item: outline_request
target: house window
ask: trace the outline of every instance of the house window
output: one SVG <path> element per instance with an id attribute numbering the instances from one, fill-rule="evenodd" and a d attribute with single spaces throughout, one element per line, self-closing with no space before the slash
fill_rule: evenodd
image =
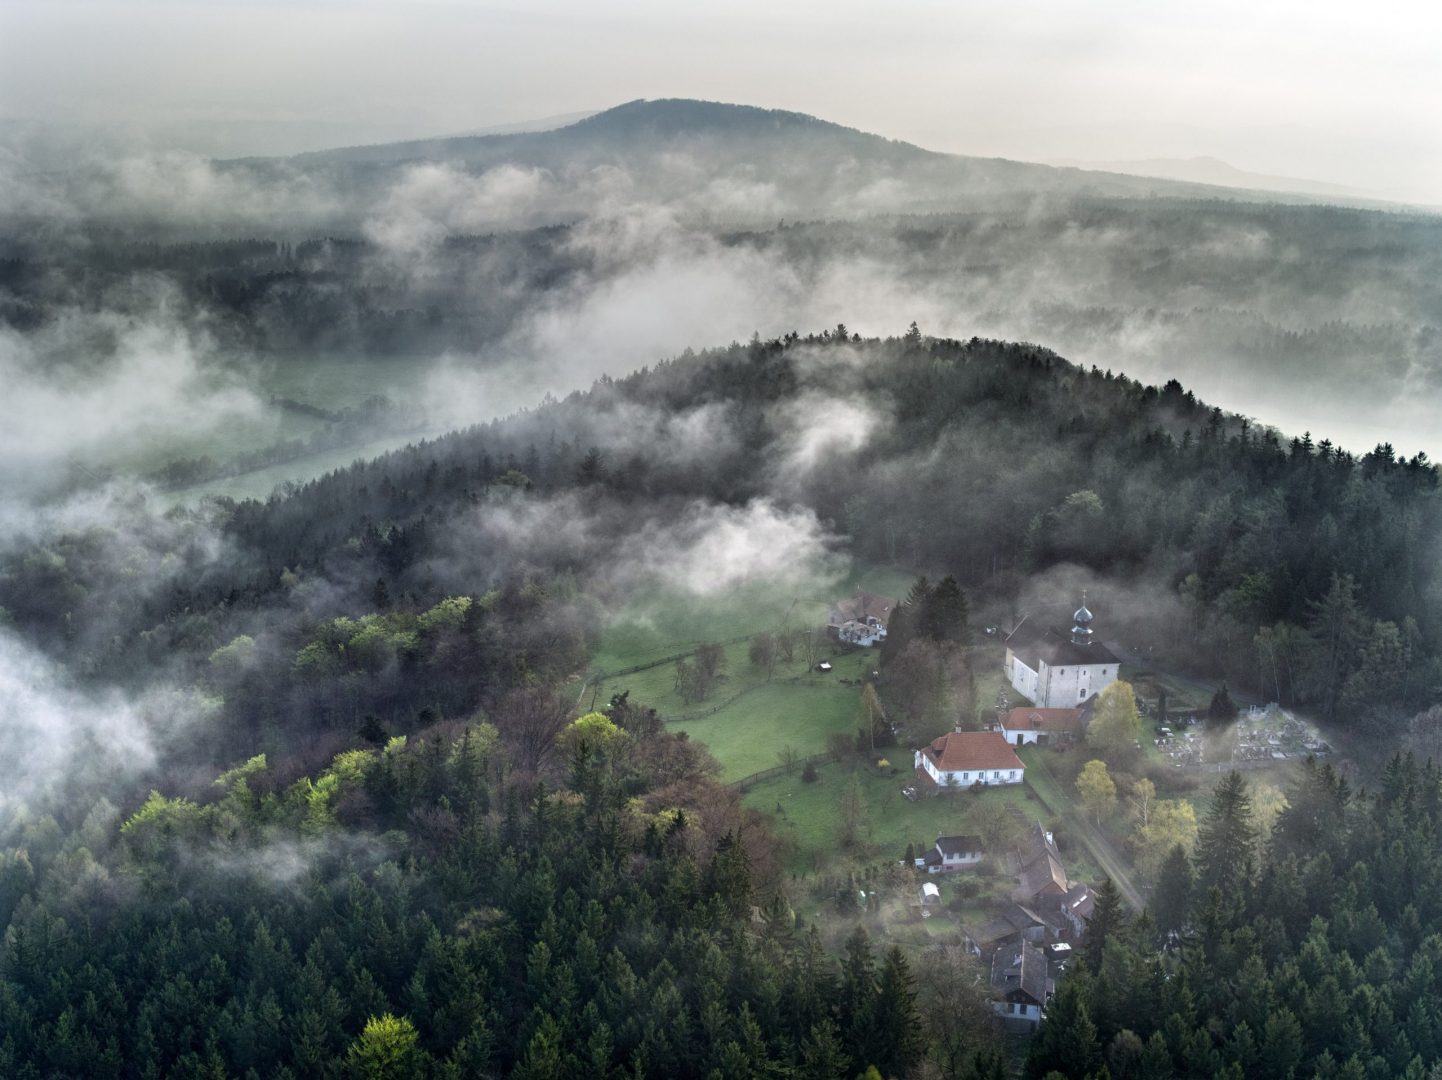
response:
<path id="1" fill-rule="evenodd" d="M 992 779 L 1000 779 L 1000 770 L 994 770 L 992 774 Z"/>
<path id="2" fill-rule="evenodd" d="M 1085 688 L 1081 688 L 1083 689 L 1079 689 L 1079 698 L 1085 698 L 1086 694 Z"/>
<path id="3" fill-rule="evenodd" d="M 1016 780 L 1016 771 L 1011 769 L 1008 773 L 1008 778 L 1012 780 Z"/>

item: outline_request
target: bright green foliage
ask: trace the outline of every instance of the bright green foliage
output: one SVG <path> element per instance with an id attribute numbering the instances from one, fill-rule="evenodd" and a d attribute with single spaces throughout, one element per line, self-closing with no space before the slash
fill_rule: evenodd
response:
<path id="1" fill-rule="evenodd" d="M 361 1033 L 347 1051 L 346 1062 L 348 1073 L 357 1080 L 410 1080 L 426 1076 L 424 1056 L 417 1045 L 418 1033 L 410 1020 L 386 1014 L 368 1019 Z"/>
<path id="2" fill-rule="evenodd" d="M 1129 683 L 1119 680 L 1106 687 L 1098 696 L 1093 716 L 1086 732 L 1086 743 L 1099 751 L 1109 760 L 1114 762 L 1132 751 L 1140 735 L 1140 717 L 1133 689 Z"/>
<path id="3" fill-rule="evenodd" d="M 1105 762 L 1098 760 L 1093 760 L 1086 763 L 1077 778 L 1075 785 L 1085 807 L 1094 820 L 1099 821 L 1103 818 L 1109 816 L 1116 806 L 1116 786 L 1107 769 Z"/>

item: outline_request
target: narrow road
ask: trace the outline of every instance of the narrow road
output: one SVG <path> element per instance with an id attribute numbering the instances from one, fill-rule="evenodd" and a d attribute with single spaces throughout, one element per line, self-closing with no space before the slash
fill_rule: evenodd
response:
<path id="1" fill-rule="evenodd" d="M 1038 751 L 1024 751 L 1025 781 L 1051 812 L 1068 820 L 1076 834 L 1105 874 L 1114 882 L 1126 903 L 1137 913 L 1146 906 L 1143 894 L 1135 883 L 1128 865 L 1110 841 L 1085 817 L 1072 800 L 1068 799 Z"/>

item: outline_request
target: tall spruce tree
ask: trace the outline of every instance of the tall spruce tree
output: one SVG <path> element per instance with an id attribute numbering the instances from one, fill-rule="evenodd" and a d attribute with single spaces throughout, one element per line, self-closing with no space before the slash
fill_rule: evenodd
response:
<path id="1" fill-rule="evenodd" d="M 1089 978 L 1080 971 L 1064 978 L 1048 1007 L 1047 1016 L 1029 1047 L 1026 1066 L 1026 1075 L 1037 1080 L 1054 1071 L 1066 1077 L 1085 1077 L 1103 1064 L 1097 1029 L 1091 1017 L 1088 1004 Z"/>
<path id="2" fill-rule="evenodd" d="M 1240 901 L 1254 874 L 1258 840 L 1248 785 L 1240 773 L 1232 770 L 1215 788 L 1212 802 L 1200 826 L 1196 850 L 1197 880 L 1200 891 L 1218 887 L 1229 902 Z"/>
<path id="3" fill-rule="evenodd" d="M 1161 864 L 1150 900 L 1149 910 L 1163 939 L 1174 933 L 1179 933 L 1185 928 L 1193 881 L 1193 872 L 1190 859 L 1181 845 L 1175 845 Z"/>
<path id="4" fill-rule="evenodd" d="M 1087 924 L 1083 940 L 1083 955 L 1092 971 L 1099 971 L 1107 941 L 1124 930 L 1127 923 L 1127 914 L 1122 896 L 1111 878 L 1107 877 L 1097 891 L 1093 913 Z"/>
<path id="5" fill-rule="evenodd" d="M 898 947 L 894 945 L 886 951 L 878 983 L 873 1022 L 874 1033 L 872 1061 L 885 1076 L 905 1075 L 920 1056 L 922 1048 L 921 1022 L 914 981 L 908 962 Z"/>

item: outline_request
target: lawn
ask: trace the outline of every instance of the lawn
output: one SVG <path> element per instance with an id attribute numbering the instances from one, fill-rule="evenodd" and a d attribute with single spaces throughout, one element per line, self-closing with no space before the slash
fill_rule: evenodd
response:
<path id="1" fill-rule="evenodd" d="M 678 591 L 655 588 L 634 590 L 626 599 L 605 630 L 592 658 L 592 672 L 605 673 L 632 667 L 686 651 L 705 641 L 724 641 L 780 628 L 784 624 L 794 628 L 816 627 L 826 622 L 827 602 L 782 593 L 769 584 L 756 583 L 703 599 Z M 740 657 L 745 658 L 747 646 L 741 645 Z M 735 670 L 734 664 L 728 661 L 728 669 Z"/>
<path id="2" fill-rule="evenodd" d="M 852 734 L 858 729 L 860 688 L 840 686 L 839 677 L 859 678 L 868 658 L 863 654 L 836 660 L 836 670 L 830 674 L 804 674 L 796 681 L 758 685 L 712 716 L 678 722 L 673 727 L 706 744 L 722 764 L 724 780 L 734 780 L 777 766 L 782 747 L 793 746 L 801 758 L 825 751 L 827 737 L 835 732 Z"/>
<path id="3" fill-rule="evenodd" d="M 824 623 L 831 598 L 853 595 L 858 588 L 900 594 L 897 586 L 911 577 L 898 571 L 861 569 L 821 595 L 806 597 L 761 581 L 706 600 L 658 588 L 633 591 L 604 632 L 592 656 L 591 676 L 600 680 L 587 694 L 599 702 L 624 691 L 634 700 L 655 708 L 678 729 L 705 743 L 722 764 L 724 779 L 734 780 L 777 766 L 781 749 L 790 745 L 803 757 L 825 751 L 827 737 L 836 732 L 853 732 L 858 726 L 860 685 L 842 686 L 843 679 L 857 684 L 875 663 L 875 651 L 837 651 L 829 640 L 820 646 L 819 657 L 833 663 L 834 671 L 825 674 L 809 671 L 799 647 L 790 663 L 779 660 L 770 675 L 749 661 L 750 636 L 784 626 L 818 628 Z M 669 658 L 689 652 L 703 641 L 725 641 L 724 677 L 702 702 L 686 702 L 676 690 L 674 664 Z M 645 664 L 656 665 L 625 674 L 608 674 Z M 723 706 L 713 715 L 699 715 L 718 705 Z"/>
<path id="4" fill-rule="evenodd" d="M 809 672 L 799 659 L 790 665 L 778 664 L 769 682 L 764 672 L 749 663 L 747 642 L 727 646 L 726 677 L 704 701 L 686 703 L 674 688 L 674 665 L 668 663 L 636 673 L 607 679 L 589 693 L 599 701 L 629 690 L 632 699 L 657 708 L 679 730 L 704 743 L 723 765 L 723 778 L 730 781 L 776 766 L 780 749 L 790 744 L 802 758 L 826 750 L 826 738 L 835 731 L 851 733 L 857 728 L 861 688 L 841 685 L 841 680 L 859 681 L 874 660 L 874 653 L 858 652 L 829 658 L 835 669 L 830 673 Z M 719 705 L 723 707 L 711 715 L 699 715 Z"/>
<path id="5" fill-rule="evenodd" d="M 794 873 L 807 875 L 823 872 L 838 861 L 866 864 L 902 859 L 908 842 L 921 849 L 929 848 L 938 836 L 968 833 L 971 809 L 981 800 L 1001 801 L 1018 809 L 1027 821 L 1047 816 L 1042 804 L 1022 785 L 989 788 L 977 794 L 967 791 L 909 802 L 900 791 L 913 781 L 910 752 L 902 747 L 883 751 L 898 771 L 894 776 L 859 769 L 866 810 L 866 822 L 859 846 L 849 854 L 840 850 L 837 831 L 837 803 L 851 768 L 835 762 L 819 768 L 817 783 L 806 784 L 797 774 L 777 777 L 755 785 L 744 796 L 745 804 L 773 815 L 776 833 L 788 845 L 788 865 Z"/>
<path id="6" fill-rule="evenodd" d="M 593 672 L 618 671 L 683 651 L 705 641 L 727 640 L 787 626 L 794 628 L 823 626 L 832 600 L 854 595 L 859 589 L 904 599 L 914 576 L 890 567 L 857 566 L 841 581 L 815 584 L 803 589 L 778 587 L 774 582 L 760 581 L 705 598 L 658 587 L 634 590 L 615 613 L 592 658 Z"/>

